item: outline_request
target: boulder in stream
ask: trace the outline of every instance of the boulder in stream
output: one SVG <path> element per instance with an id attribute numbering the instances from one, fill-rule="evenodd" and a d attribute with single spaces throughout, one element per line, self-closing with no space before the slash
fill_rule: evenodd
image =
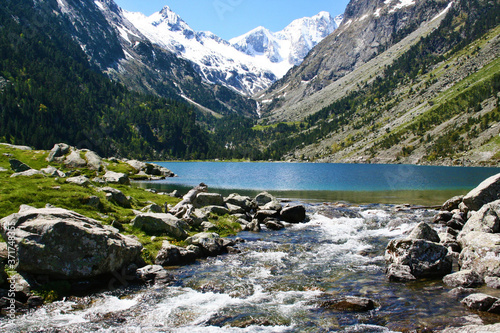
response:
<path id="1" fill-rule="evenodd" d="M 283 221 L 291 223 L 298 223 L 303 222 L 306 218 L 306 210 L 304 206 L 302 205 L 296 205 L 294 206 L 287 206 L 282 209 L 280 213 L 280 217 Z"/>
<path id="2" fill-rule="evenodd" d="M 447 248 L 442 245 L 422 239 L 401 239 L 390 241 L 386 249 L 385 258 L 389 266 L 386 273 L 390 281 L 400 281 L 413 280 L 412 276 L 415 278 L 441 277 L 451 273 L 453 263 L 452 258 L 449 254 Z M 398 274 L 402 272 L 405 274 Z"/>

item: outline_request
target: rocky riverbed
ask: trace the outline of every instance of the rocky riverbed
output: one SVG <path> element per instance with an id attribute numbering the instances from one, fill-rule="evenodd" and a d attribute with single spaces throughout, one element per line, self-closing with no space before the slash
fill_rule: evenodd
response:
<path id="1" fill-rule="evenodd" d="M 500 175 L 489 178 L 465 196 L 450 199 L 438 210 L 409 206 L 377 205 L 354 206 L 347 203 L 308 204 L 299 202 L 284 202 L 266 192 L 251 197 L 234 194 L 224 197 L 201 184 L 177 200 L 165 193 L 133 192 L 135 197 L 125 195 L 130 177 L 157 177 L 174 176 L 169 170 L 137 161 L 111 159 L 103 160 L 94 153 L 58 144 L 51 152 L 39 153 L 49 164 L 47 172 L 29 166 L 29 159 L 22 161 L 9 156 L 11 171 L 3 168 L 9 179 L 23 179 L 23 184 L 50 182 L 50 188 L 84 189 L 85 196 L 77 201 L 87 207 L 89 216 L 78 206 L 79 212 L 53 204 L 62 201 L 53 199 L 41 208 L 25 204 L 0 221 L 0 230 L 5 241 L 0 255 L 4 267 L 0 328 L 12 331 L 38 331 L 44 329 L 62 331 L 143 331 L 202 332 L 213 331 L 288 332 L 344 330 L 351 332 L 384 332 L 418 330 L 454 332 L 494 332 L 499 330 L 500 312 Z M 129 166 L 128 172 L 118 172 L 117 166 Z M 137 199 L 144 195 L 156 201 Z"/>

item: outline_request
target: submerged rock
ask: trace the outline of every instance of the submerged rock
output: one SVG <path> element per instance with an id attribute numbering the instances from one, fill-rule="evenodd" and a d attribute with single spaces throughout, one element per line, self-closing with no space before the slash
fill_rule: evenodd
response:
<path id="1" fill-rule="evenodd" d="M 6 233 L 11 230 L 10 239 L 14 241 L 17 252 L 17 271 L 46 275 L 53 277 L 75 279 L 91 277 L 116 271 L 128 264 L 139 260 L 142 246 L 138 241 L 120 234 L 114 228 L 102 225 L 100 222 L 71 211 L 59 208 L 45 208 L 41 209 L 26 209 L 19 213 L 13 214 L 1 220 L 0 225 L 2 236 L 7 239 Z M 12 232 L 11 226 L 16 227 Z"/>
<path id="2" fill-rule="evenodd" d="M 349 311 L 358 312 L 369 311 L 375 309 L 375 302 L 368 298 L 348 296 L 341 299 L 324 301 L 319 305 L 323 308 L 332 309 L 340 311 Z"/>
<path id="3" fill-rule="evenodd" d="M 443 278 L 443 282 L 447 285 L 451 287 L 459 287 L 470 288 L 479 287 L 484 284 L 484 280 L 477 272 L 470 270 L 462 270 L 455 273 L 447 275 Z"/>

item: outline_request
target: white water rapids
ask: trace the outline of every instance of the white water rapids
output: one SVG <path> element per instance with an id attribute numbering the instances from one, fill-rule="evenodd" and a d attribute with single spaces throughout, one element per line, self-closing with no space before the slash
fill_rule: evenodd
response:
<path id="1" fill-rule="evenodd" d="M 390 239 L 404 236 L 420 221 L 430 221 L 435 212 L 422 209 L 401 209 L 387 205 L 373 205 L 358 207 L 340 207 L 329 205 L 312 205 L 307 208 L 311 218 L 309 223 L 290 225 L 282 231 L 263 230 L 260 234 L 245 232 L 237 235 L 246 241 L 239 245 L 241 254 L 230 254 L 198 261 L 194 264 L 169 270 L 177 279 L 176 285 L 126 288 L 82 298 L 73 298 L 46 305 L 35 311 L 12 320 L 0 319 L 0 332 L 171 332 L 187 333 L 204 332 L 389 332 L 428 327 L 443 328 L 447 326 L 481 322 L 480 316 L 466 311 L 439 280 L 407 284 L 389 283 L 385 277 L 384 249 Z M 321 308 L 321 300 L 357 296 L 372 298 L 377 304 L 377 309 L 366 312 L 347 312 Z"/>

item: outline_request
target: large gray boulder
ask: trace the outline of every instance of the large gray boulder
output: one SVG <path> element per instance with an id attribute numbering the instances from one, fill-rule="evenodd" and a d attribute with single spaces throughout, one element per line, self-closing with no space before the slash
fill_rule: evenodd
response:
<path id="1" fill-rule="evenodd" d="M 425 222 L 421 222 L 414 228 L 408 237 L 410 239 L 416 240 L 420 239 L 425 240 L 432 242 L 439 243 L 440 239 L 438 233 L 431 227 L 426 223 Z"/>
<path id="2" fill-rule="evenodd" d="M 230 214 L 230 212 L 228 208 L 221 206 L 207 206 L 200 209 L 200 210 L 208 216 L 210 214 L 219 215 L 217 216 L 222 216 Z"/>
<path id="3" fill-rule="evenodd" d="M 136 160 L 126 160 L 127 165 L 128 164 L 137 171 L 141 171 L 145 170 L 146 167 L 146 163 Z"/>
<path id="4" fill-rule="evenodd" d="M 164 234 L 173 237 L 177 239 L 185 239 L 188 235 L 184 229 L 188 227 L 185 222 L 171 214 L 165 213 L 148 213 L 144 214 L 141 214 L 137 216 L 132 220 L 131 225 L 144 231 L 148 233 L 155 234 Z"/>
<path id="5" fill-rule="evenodd" d="M 263 207 L 264 206 L 270 202 L 275 201 L 277 201 L 277 199 L 266 191 L 259 193 L 255 198 L 255 200 L 257 204 L 259 207 Z"/>
<path id="6" fill-rule="evenodd" d="M 155 264 L 163 266 L 167 266 L 184 265 L 190 263 L 194 261 L 202 256 L 201 248 L 197 246 L 191 245 L 186 248 L 177 246 L 171 244 L 167 241 L 163 241 L 162 247 L 159 251 L 155 260 Z"/>
<path id="7" fill-rule="evenodd" d="M 221 194 L 217 193 L 210 193 L 202 192 L 197 195 L 193 202 L 193 206 L 196 208 L 200 208 L 208 206 L 224 206 L 224 200 Z"/>
<path id="8" fill-rule="evenodd" d="M 298 223 L 303 222 L 306 218 L 306 210 L 304 206 L 302 205 L 297 205 L 295 206 L 288 206 L 283 208 L 280 213 L 280 217 L 283 221 L 291 223 Z"/>
<path id="9" fill-rule="evenodd" d="M 477 231 L 489 233 L 500 233 L 500 200 L 496 200 L 496 201 L 486 204 L 469 218 L 465 224 L 460 234 L 463 235 L 473 231 Z"/>
<path id="10" fill-rule="evenodd" d="M 67 167 L 74 168 L 82 168 L 86 166 L 87 165 L 87 161 L 81 157 L 80 150 L 75 149 L 65 158 L 64 163 Z"/>
<path id="11" fill-rule="evenodd" d="M 243 208 L 246 212 L 250 212 L 252 210 L 257 208 L 257 203 L 249 197 L 247 196 L 242 196 L 238 194 L 234 193 L 228 196 L 225 200 L 226 204 L 230 204 Z"/>
<path id="12" fill-rule="evenodd" d="M 450 212 L 456 209 L 459 209 L 460 204 L 464 201 L 463 200 L 464 196 L 462 195 L 458 196 L 456 196 L 449 199 L 442 205 L 441 210 L 444 211 L 448 211 Z"/>
<path id="13" fill-rule="evenodd" d="M 13 214 L 0 220 L 0 232 L 6 240 L 8 231 L 16 249 L 17 271 L 30 273 L 38 275 L 47 275 L 51 277 L 73 279 L 87 278 L 114 272 L 131 263 L 138 261 L 140 257 L 142 246 L 138 241 L 120 234 L 114 228 L 102 225 L 99 221 L 94 220 L 69 210 L 58 208 L 29 209 L 25 208 L 22 212 Z"/>
<path id="14" fill-rule="evenodd" d="M 195 245 L 201 248 L 204 255 L 209 256 L 215 256 L 224 252 L 225 252 L 223 239 L 216 233 L 202 232 L 204 233 L 199 233 L 186 239 L 188 244 Z"/>
<path id="15" fill-rule="evenodd" d="M 471 288 L 479 287 L 484 284 L 484 280 L 477 272 L 470 270 L 462 270 L 457 272 L 447 275 L 443 278 L 443 282 L 447 285 L 454 288 L 458 287 Z"/>
<path id="16" fill-rule="evenodd" d="M 103 177 L 104 181 L 111 183 L 129 185 L 130 181 L 129 177 L 125 174 L 111 171 L 107 171 Z"/>
<path id="17" fill-rule="evenodd" d="M 103 166 L 102 158 L 97 154 L 95 152 L 88 150 L 85 154 L 85 159 L 87 160 L 87 164 L 90 169 L 97 170 L 101 170 Z"/>
<path id="18" fill-rule="evenodd" d="M 493 276 L 500 277 L 500 234 L 494 234 L 477 231 L 473 231 L 468 233 L 459 235 L 458 241 L 462 249 L 459 258 L 459 264 L 462 269 L 467 269 L 475 271 L 484 277 L 489 276 Z"/>
<path id="19" fill-rule="evenodd" d="M 63 156 L 67 154 L 69 152 L 70 148 L 70 146 L 64 143 L 57 143 L 59 144 L 55 144 L 51 151 L 49 152 L 49 156 L 45 159 L 49 162 L 51 162 L 58 158 Z"/>
<path id="20" fill-rule="evenodd" d="M 469 210 L 474 211 L 479 210 L 482 206 L 486 204 L 500 199 L 500 173 L 490 177 L 482 182 L 475 188 L 468 193 L 463 199 L 463 203 L 467 206 Z"/>
<path id="21" fill-rule="evenodd" d="M 390 241 L 386 249 L 385 258 L 389 266 L 387 270 L 387 275 L 390 280 L 395 281 L 405 281 L 399 277 L 407 275 L 408 280 L 412 280 L 411 275 L 415 278 L 442 277 L 450 273 L 452 269 L 452 259 L 448 252 L 447 248 L 439 244 L 421 239 L 400 239 Z M 402 275 L 398 274 L 401 271 L 406 273 Z"/>

